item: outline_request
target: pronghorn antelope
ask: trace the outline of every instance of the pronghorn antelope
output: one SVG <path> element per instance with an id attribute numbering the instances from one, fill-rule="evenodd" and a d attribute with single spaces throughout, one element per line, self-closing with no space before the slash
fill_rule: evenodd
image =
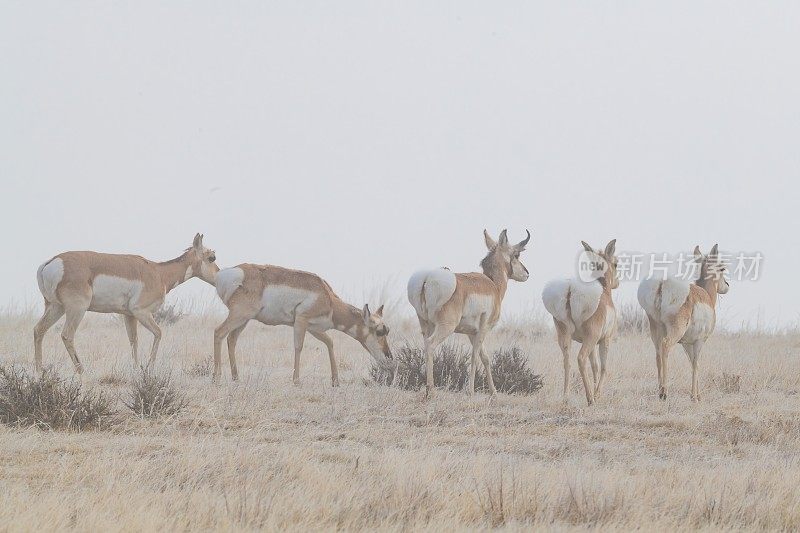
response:
<path id="1" fill-rule="evenodd" d="M 505 228 L 495 242 L 484 229 L 485 242 L 489 252 L 481 262 L 483 273 L 453 273 L 445 268 L 415 272 L 410 279 L 407 288 L 409 301 L 416 310 L 423 336 L 426 356 L 426 396 L 433 395 L 433 360 L 435 351 L 442 342 L 454 332 L 468 335 L 472 345 L 470 376 L 466 392 L 473 395 L 477 359 L 480 355 L 485 371 L 490 394 L 496 395 L 489 360 L 482 347 L 485 336 L 499 320 L 501 307 L 509 279 L 522 282 L 528 280 L 529 272 L 518 258 L 530 239 L 530 231 L 524 240 L 515 245 L 509 244 Z"/>
<path id="2" fill-rule="evenodd" d="M 294 383 L 299 384 L 300 358 L 307 332 L 326 345 L 330 361 L 332 386 L 338 386 L 339 380 L 332 339 L 325 332 L 331 329 L 342 331 L 359 342 L 385 370 L 396 370 L 387 340 L 389 330 L 383 321 L 383 305 L 371 313 L 367 304 L 361 310 L 341 300 L 334 292 L 327 282 L 315 274 L 268 265 L 242 264 L 235 267 L 221 270 L 217 276 L 217 292 L 228 309 L 228 317 L 214 332 L 214 363 L 213 382 L 218 382 L 221 372 L 221 342 L 227 336 L 228 351 L 232 380 L 238 379 L 235 351 L 237 340 L 249 320 L 254 319 L 268 325 L 286 325 L 294 328 Z"/>
<path id="3" fill-rule="evenodd" d="M 614 240 L 610 241 L 603 251 L 595 250 L 584 241 L 582 244 L 597 275 L 594 280 L 584 281 L 579 279 L 555 280 L 548 283 L 543 290 L 542 299 L 546 309 L 553 317 L 557 335 L 557 339 L 563 355 L 564 376 L 563 393 L 567 398 L 570 373 L 570 353 L 572 340 L 578 341 L 581 345 L 577 358 L 588 405 L 592 405 L 602 389 L 606 376 L 607 355 L 611 339 L 616 329 L 616 314 L 611 291 L 619 286 Z M 587 358 L 590 360 L 593 378 L 593 383 L 589 381 L 586 365 Z M 598 345 L 600 363 L 598 372 L 597 351 Z"/>
<path id="4" fill-rule="evenodd" d="M 716 243 L 707 256 L 703 256 L 698 245 L 694 250 L 695 260 L 700 266 L 699 278 L 693 283 L 682 279 L 670 278 L 664 280 L 652 279 L 643 280 L 638 289 L 638 300 L 648 316 L 652 340 L 655 347 L 659 386 L 659 399 L 666 400 L 667 362 L 670 351 L 676 343 L 680 343 L 686 352 L 692 367 L 692 377 L 691 398 L 696 401 L 700 400 L 697 377 L 697 370 L 700 353 L 705 342 L 714 330 L 716 319 L 715 308 L 718 294 L 726 294 L 730 287 L 724 276 L 725 268 L 719 257 L 718 247 Z"/>
<path id="5" fill-rule="evenodd" d="M 77 372 L 82 373 L 83 368 L 74 346 L 74 335 L 86 311 L 105 313 L 117 313 L 123 315 L 132 351 L 133 361 L 137 362 L 137 321 L 154 335 L 149 362 L 155 361 L 162 332 L 151 314 L 163 303 L 166 293 L 191 278 L 197 277 L 213 285 L 218 270 L 214 251 L 203 246 L 203 236 L 197 233 L 191 247 L 187 248 L 182 255 L 169 261 L 158 263 L 133 255 L 106 254 L 89 251 L 75 251 L 59 254 L 40 266 L 37 272 L 38 285 L 45 300 L 45 313 L 34 328 L 35 368 L 41 370 L 42 363 L 42 341 L 46 332 L 62 315 L 66 314 L 65 324 L 61 334 L 64 344 Z"/>

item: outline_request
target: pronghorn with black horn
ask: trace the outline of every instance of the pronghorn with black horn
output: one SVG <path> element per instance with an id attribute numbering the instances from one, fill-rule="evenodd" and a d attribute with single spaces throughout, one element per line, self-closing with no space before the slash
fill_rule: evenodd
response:
<path id="1" fill-rule="evenodd" d="M 603 251 L 595 250 L 585 242 L 581 241 L 587 256 L 581 255 L 582 274 L 581 278 L 588 274 L 587 279 L 552 280 L 543 289 L 542 298 L 545 308 L 553 317 L 559 346 L 562 352 L 564 372 L 563 395 L 567 399 L 570 374 L 570 353 L 572 340 L 581 343 L 577 359 L 588 405 L 592 405 L 600 393 L 606 378 L 607 357 L 610 343 L 616 329 L 617 317 L 611 291 L 619 286 L 614 239 L 608 243 Z M 587 359 L 591 362 L 592 378 L 590 383 L 586 366 Z M 597 350 L 599 346 L 599 373 L 598 373 Z"/>
<path id="2" fill-rule="evenodd" d="M 337 296 L 327 282 L 315 274 L 269 265 L 243 264 L 222 270 L 217 275 L 217 292 L 228 309 L 228 316 L 216 329 L 214 335 L 214 368 L 212 382 L 218 382 L 221 374 L 221 342 L 227 337 L 228 351 L 232 380 L 238 379 L 235 351 L 238 338 L 251 318 L 267 325 L 286 325 L 294 328 L 294 383 L 299 385 L 300 359 L 306 331 L 326 345 L 330 361 L 332 386 L 340 385 L 332 338 L 326 332 L 332 329 L 339 330 L 355 339 L 367 350 L 383 369 L 392 371 L 396 369 L 387 339 L 389 330 L 383 321 L 383 304 L 372 313 L 367 304 L 361 309 L 346 303 Z"/>
<path id="3" fill-rule="evenodd" d="M 67 316 L 61 334 L 64 344 L 77 372 L 82 374 L 83 368 L 74 347 L 74 335 L 86 311 L 123 314 L 134 361 L 137 362 L 137 321 L 154 335 L 149 362 L 155 361 L 162 332 L 151 314 L 162 304 L 167 293 L 185 281 L 197 277 L 213 285 L 218 268 L 214 251 L 203 246 L 203 235 L 197 233 L 191 247 L 187 248 L 182 255 L 169 261 L 159 263 L 134 255 L 107 254 L 88 251 L 72 251 L 57 255 L 40 266 L 37 273 L 38 284 L 45 301 L 45 313 L 34 328 L 34 360 L 37 371 L 42 368 L 42 341 L 45 334 L 63 314 Z"/>
<path id="4" fill-rule="evenodd" d="M 638 291 L 638 300 L 648 317 L 652 341 L 655 347 L 659 386 L 659 399 L 666 400 L 667 364 L 669 353 L 676 343 L 680 343 L 686 352 L 692 367 L 691 399 L 695 401 L 700 401 L 697 374 L 700 353 L 704 344 L 715 328 L 717 295 L 728 293 L 729 284 L 724 275 L 725 267 L 719 256 L 718 245 L 715 244 L 708 255 L 704 256 L 697 245 L 694 250 L 695 262 L 700 265 L 700 274 L 695 282 L 676 278 L 658 279 L 648 279 L 641 282 Z"/>
<path id="5" fill-rule="evenodd" d="M 489 252 L 481 262 L 483 273 L 453 273 L 447 269 L 425 270 L 414 273 L 407 284 L 408 299 L 416 311 L 424 339 L 426 359 L 426 396 L 433 395 L 433 360 L 435 351 L 442 342 L 453 333 L 467 334 L 472 344 L 470 375 L 466 392 L 473 395 L 477 359 L 479 355 L 485 368 L 487 382 L 491 395 L 496 394 L 489 360 L 483 349 L 484 338 L 499 320 L 502 302 L 505 295 L 509 279 L 521 282 L 528 280 L 529 272 L 520 261 L 520 255 L 530 240 L 530 231 L 524 240 L 515 245 L 509 244 L 505 228 L 495 242 L 484 229 L 485 242 Z"/>

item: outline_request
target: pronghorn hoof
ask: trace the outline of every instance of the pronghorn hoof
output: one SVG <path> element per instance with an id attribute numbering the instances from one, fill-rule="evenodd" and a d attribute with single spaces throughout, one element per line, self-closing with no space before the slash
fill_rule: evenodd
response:
<path id="1" fill-rule="evenodd" d="M 297 387 L 301 386 L 301 381 L 298 379 L 293 379 L 293 385 Z"/>
<path id="2" fill-rule="evenodd" d="M 339 387 L 340 384 L 338 379 L 334 380 L 332 380 L 332 387 Z"/>
<path id="3" fill-rule="evenodd" d="M 661 400 L 665 400 L 667 399 L 667 395 L 665 391 L 660 391 L 659 394 L 659 399 Z"/>

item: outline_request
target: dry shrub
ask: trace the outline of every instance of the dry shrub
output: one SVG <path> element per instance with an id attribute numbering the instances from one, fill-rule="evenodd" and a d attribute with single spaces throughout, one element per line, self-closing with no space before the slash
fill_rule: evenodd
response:
<path id="1" fill-rule="evenodd" d="M 142 367 L 131 381 L 127 395 L 122 400 L 125 405 L 140 417 L 152 418 L 175 415 L 188 405 L 188 401 L 184 394 L 179 391 L 172 378 L 171 372 L 159 372 L 150 368 Z"/>
<path id="2" fill-rule="evenodd" d="M 722 392 L 727 394 L 738 393 L 741 391 L 741 376 L 739 375 L 723 372 L 721 376 L 716 376 L 713 378 L 713 382 Z"/>
<path id="3" fill-rule="evenodd" d="M 0 366 L 0 422 L 17 427 L 27 427 L 34 426 L 41 429 L 57 430 L 62 429 L 79 431 L 104 427 L 114 421 L 114 400 L 100 392 L 84 389 L 78 379 L 63 379 L 53 369 L 47 369 L 38 377 L 31 376 L 22 367 L 13 366 Z"/>
<path id="4" fill-rule="evenodd" d="M 198 361 L 196 361 L 189 365 L 184 367 L 184 373 L 188 375 L 199 377 L 206 377 L 212 375 L 213 365 L 213 360 L 210 356 L 206 358 Z"/>
<path id="5" fill-rule="evenodd" d="M 528 366 L 528 357 L 519 347 L 500 348 L 493 354 L 491 367 L 496 389 L 500 392 L 511 393 L 532 394 L 542 387 L 542 377 L 534 373 Z M 471 349 L 450 343 L 440 345 L 434 357 L 434 385 L 453 391 L 463 390 L 468 382 L 471 357 Z M 426 384 L 425 356 L 424 350 L 417 346 L 407 343 L 393 350 L 398 366 L 399 375 L 397 381 L 398 385 L 405 390 L 418 390 Z M 476 370 L 475 389 L 481 391 L 488 391 L 483 366 L 479 360 Z M 391 381 L 392 376 L 374 364 L 370 373 L 375 381 L 386 383 Z"/>
<path id="6" fill-rule="evenodd" d="M 125 377 L 120 373 L 115 370 L 100 377 L 99 382 L 102 385 L 114 387 L 118 387 L 124 385 L 126 381 Z"/>

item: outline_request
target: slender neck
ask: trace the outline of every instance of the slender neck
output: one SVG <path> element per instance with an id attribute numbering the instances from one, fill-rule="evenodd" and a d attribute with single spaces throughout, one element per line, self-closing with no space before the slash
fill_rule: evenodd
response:
<path id="1" fill-rule="evenodd" d="M 717 280 L 712 276 L 708 276 L 707 274 L 702 276 L 694 283 L 706 291 L 711 299 L 712 307 L 715 307 L 717 302 Z"/>
<path id="2" fill-rule="evenodd" d="M 332 308 L 332 320 L 334 327 L 338 330 L 342 331 L 360 342 L 364 341 L 364 331 L 365 327 L 362 314 L 360 310 L 354 306 L 342 301 L 338 297 L 334 297 L 331 302 Z"/>
<path id="3" fill-rule="evenodd" d="M 610 296 L 613 284 L 613 274 L 610 268 L 606 268 L 604 273 L 602 277 L 598 278 L 598 281 L 604 289 L 602 290 Z"/>
<path id="4" fill-rule="evenodd" d="M 484 259 L 481 264 L 483 271 L 483 273 L 493 281 L 496 287 L 500 300 L 502 300 L 507 289 L 508 281 L 508 272 L 500 256 L 493 251 L 489 256 Z"/>
<path id="5" fill-rule="evenodd" d="M 172 260 L 160 263 L 156 263 L 155 266 L 159 274 L 163 286 L 166 293 L 170 291 L 194 275 L 188 271 L 191 265 L 189 253 L 185 253 L 179 257 Z"/>

